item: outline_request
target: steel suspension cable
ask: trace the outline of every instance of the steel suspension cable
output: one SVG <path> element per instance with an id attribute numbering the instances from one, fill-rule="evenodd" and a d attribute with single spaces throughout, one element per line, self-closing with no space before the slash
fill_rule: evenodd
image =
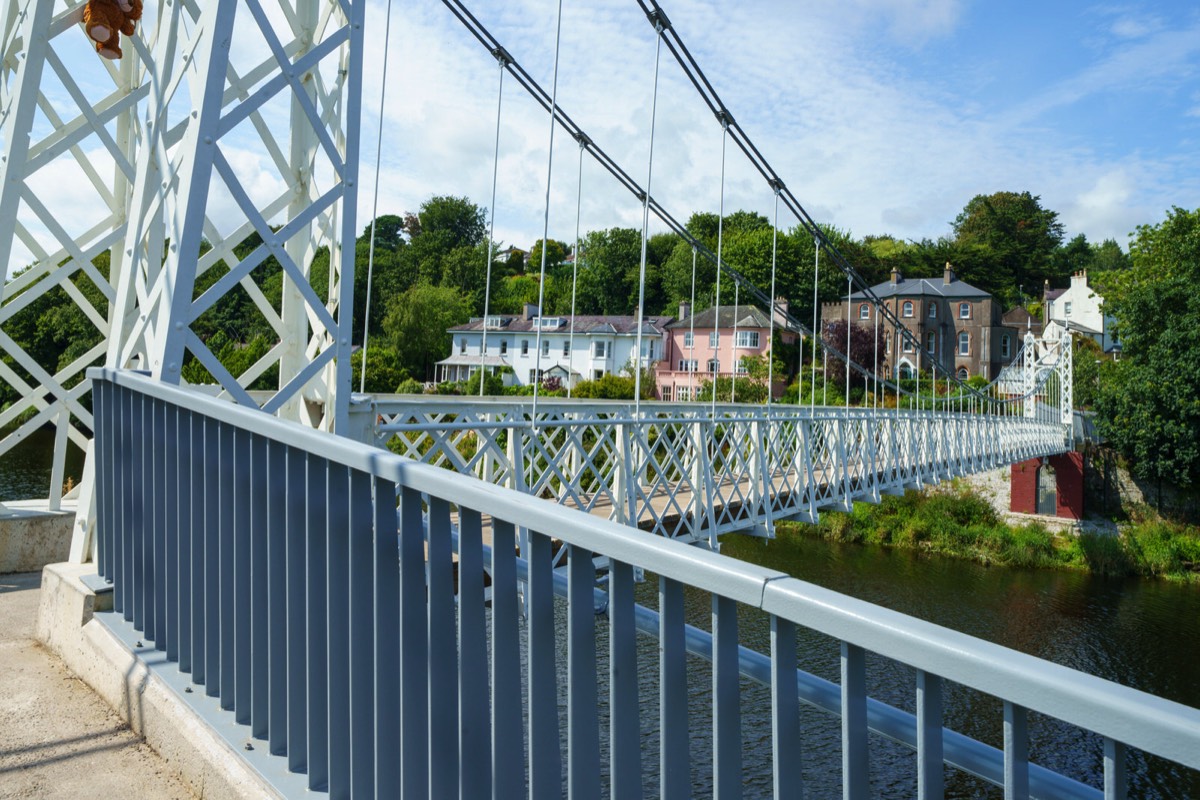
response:
<path id="1" fill-rule="evenodd" d="M 493 176 L 487 249 L 487 256 L 485 284 L 483 328 L 481 347 L 479 397 L 484 396 L 487 344 L 487 336 L 490 308 L 490 288 L 492 272 L 498 174 L 498 156 L 501 128 L 501 118 L 504 77 L 506 70 L 506 56 L 502 53 L 495 53 L 499 66 L 499 80 L 497 98 L 496 128 L 493 164 Z"/>
<path id="2" fill-rule="evenodd" d="M 383 110 L 385 106 L 388 68 L 388 60 L 387 55 L 389 47 L 392 0 L 388 0 L 385 21 L 384 56 L 381 76 L 380 107 L 380 117 L 377 144 L 370 239 L 369 243 L 367 281 L 362 347 L 362 357 L 360 367 L 360 393 L 365 393 L 367 366 L 367 350 L 369 331 L 370 309 L 377 222 L 379 189 L 381 166 L 381 152 L 383 128 Z"/>
<path id="3" fill-rule="evenodd" d="M 712 403 L 711 408 L 712 422 L 716 422 L 716 412 L 720 351 L 720 308 L 721 274 L 718 266 L 716 277 L 715 313 L 713 324 L 714 331 L 712 335 L 713 363 Z M 728 137 L 728 124 L 723 124 L 721 156 L 720 187 L 718 227 L 717 262 L 721 264 L 723 245 L 723 227 L 726 154 L 726 144 Z"/>
<path id="4" fill-rule="evenodd" d="M 818 286 L 820 263 L 820 255 L 821 243 L 819 239 L 814 239 L 815 244 L 813 288 L 813 337 L 811 363 L 810 414 L 815 413 L 815 391 L 817 352 L 818 308 L 819 310 Z"/>
<path id="5" fill-rule="evenodd" d="M 577 278 L 580 255 L 579 245 L 580 239 L 580 224 L 582 185 L 582 175 L 583 155 L 586 148 L 585 139 L 579 139 L 579 161 L 577 181 L 577 208 L 575 238 L 572 262 L 572 276 L 571 317 L 568 349 L 570 354 L 568 361 L 567 390 L 568 399 L 572 397 L 573 389 L 571 374 L 571 365 L 574 355 L 573 343 L 576 321 Z"/>
<path id="6" fill-rule="evenodd" d="M 846 355 L 847 359 L 845 381 L 845 411 L 847 419 L 849 418 L 850 394 L 850 369 L 849 365 L 851 349 L 852 317 L 851 311 L 853 304 L 851 297 L 853 288 L 851 276 L 847 275 L 847 293 L 846 310 L 847 316 Z"/>
<path id="7" fill-rule="evenodd" d="M 739 373 L 740 361 L 738 355 L 738 325 L 739 303 L 739 284 L 735 282 L 734 288 L 735 292 L 735 299 L 733 313 L 733 320 L 732 363 L 731 390 L 731 403 L 736 403 L 736 381 Z"/>
<path id="8" fill-rule="evenodd" d="M 544 297 L 548 244 L 548 231 L 552 175 L 554 135 L 557 124 L 557 107 L 556 96 L 561 36 L 562 0 L 558 0 L 553 76 L 552 81 L 550 125 L 544 215 L 541 262 L 539 280 L 537 328 L 535 339 L 536 356 L 535 354 L 534 386 L 531 423 L 535 431 L 537 427 L 537 408 L 541 379 L 541 343 Z"/>
<path id="9" fill-rule="evenodd" d="M 643 342 L 645 287 L 649 214 L 649 204 L 652 178 L 659 71 L 662 39 L 661 34 L 661 23 L 656 23 L 656 47 L 648 162 L 643 211 L 639 273 L 639 294 L 637 318 L 637 329 L 634 360 L 635 368 L 635 405 L 634 409 L 635 419 L 640 419 L 641 384 L 644 355 L 642 349 Z"/>
<path id="10" fill-rule="evenodd" d="M 694 336 L 695 328 L 695 297 L 696 283 L 697 251 L 693 246 L 692 253 L 691 297 L 689 309 L 689 339 L 691 343 L 691 347 L 688 353 L 689 391 L 689 400 L 697 400 L 696 375 L 698 371 L 698 363 L 694 357 L 696 349 Z"/>
<path id="11" fill-rule="evenodd" d="M 770 416 L 773 393 L 774 334 L 774 329 L 776 313 L 776 279 L 778 224 L 779 190 L 776 186 L 772 226 L 771 290 L 770 323 L 768 349 L 768 374 L 767 397 L 766 402 L 768 419 Z"/>

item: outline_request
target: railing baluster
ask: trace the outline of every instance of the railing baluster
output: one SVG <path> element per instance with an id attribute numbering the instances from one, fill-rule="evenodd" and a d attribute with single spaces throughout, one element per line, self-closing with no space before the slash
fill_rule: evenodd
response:
<path id="1" fill-rule="evenodd" d="M 270 724 L 270 646 L 272 633 L 271 616 L 272 597 L 282 599 L 285 594 L 272 595 L 269 590 L 271 567 L 269 558 L 272 518 L 281 515 L 278 508 L 272 507 L 272 498 L 282 497 L 283 470 L 276 476 L 272 474 L 269 459 L 269 441 L 263 437 L 253 436 L 250 441 L 250 468 L 256 488 L 249 498 L 250 510 L 250 529 L 246 532 L 250 539 L 250 604 L 247 615 L 250 623 L 251 650 L 250 654 L 251 736 L 262 739 L 268 736 Z"/>
<path id="2" fill-rule="evenodd" d="M 916 687 L 918 780 L 918 800 L 941 800 L 944 790 L 943 739 L 942 731 L 943 725 L 942 681 L 940 677 L 923 671 L 917 671 L 917 689 Z"/>
<path id="3" fill-rule="evenodd" d="M 330 463 L 327 484 L 327 531 L 326 548 L 327 570 L 328 681 L 327 686 L 328 720 L 328 789 L 331 800 L 349 800 L 351 777 L 350 726 L 351 719 L 350 650 L 351 644 L 350 587 L 353 580 L 350 563 L 350 532 L 351 514 L 349 501 L 350 473 L 346 466 Z"/>
<path id="4" fill-rule="evenodd" d="M 841 646 L 841 704 L 843 796 L 846 800 L 866 800 L 869 793 L 869 770 L 865 654 L 862 648 L 843 642 Z"/>
<path id="5" fill-rule="evenodd" d="M 595 636 L 595 573 L 591 552 L 573 545 L 569 547 L 567 563 L 569 584 L 568 673 L 568 760 L 569 795 L 573 800 L 593 798 L 599 800 L 600 794 L 599 736 L 597 714 L 597 674 Z"/>
<path id="6" fill-rule="evenodd" d="M 375 736 L 376 708 L 374 679 L 376 667 L 375 650 L 373 547 L 375 517 L 372 490 L 372 477 L 367 473 L 355 469 L 349 473 L 349 514 L 347 591 L 348 599 L 348 718 L 347 735 L 350 754 L 350 795 L 369 798 L 375 796 Z M 389 508 L 394 505 L 394 490 Z M 395 538 L 392 533 L 393 551 Z"/>
<path id="7" fill-rule="evenodd" d="M 285 742 L 290 770 L 298 772 L 306 770 L 308 753 L 307 675 L 306 596 L 307 574 L 307 530 L 308 454 L 299 448 L 288 448 L 286 452 L 287 471 L 286 524 L 286 661 L 287 665 L 286 698 L 287 732 Z"/>
<path id="8" fill-rule="evenodd" d="M 192 469 L 195 456 L 192 430 L 194 414 L 189 410 L 180 407 L 177 420 L 178 442 L 177 462 L 178 468 L 177 483 L 180 501 L 177 520 L 178 540 L 176 547 L 178 579 L 176 596 L 178 632 L 176 637 L 178 665 L 181 672 L 188 673 L 192 667 L 193 579 L 194 561 L 193 538 L 201 534 L 199 528 L 195 523 L 198 503 L 196 484 L 201 480 L 193 474 Z"/>
<path id="9" fill-rule="evenodd" d="M 131 446 L 133 457 L 133 480 L 131 484 L 131 506 L 128 521 L 132 536 L 130 544 L 131 578 L 131 606 L 126 615 L 137 629 L 143 629 L 146 619 L 146 586 L 147 542 L 146 531 L 147 509 L 146 485 L 147 473 L 145 466 L 147 420 L 145 414 L 146 396 L 138 394 L 132 396 L 134 430 L 142 433 Z"/>
<path id="10" fill-rule="evenodd" d="M 426 797 L 429 791 L 428 764 L 428 684 L 426 578 L 424 523 L 422 517 L 422 498 L 419 492 L 409 488 L 403 488 L 400 497 L 399 559 L 400 567 L 400 653 L 398 681 L 401 687 L 401 774 L 403 798 Z"/>
<path id="11" fill-rule="evenodd" d="M 150 432 L 152 439 L 148 462 L 150 477 L 145 486 L 150 490 L 148 500 L 150 514 L 148 518 L 149 542 L 149 598 L 145 633 L 146 637 L 153 640 L 157 648 L 165 650 L 167 645 L 166 604 L 167 566 L 166 549 L 166 510 L 167 494 L 165 457 L 166 453 L 165 424 L 166 404 L 157 400 L 152 400 L 149 405 Z"/>
<path id="12" fill-rule="evenodd" d="M 1124 744 L 1107 737 L 1104 740 L 1104 794 L 1105 800 L 1125 800 L 1127 793 L 1126 748 Z"/>
<path id="13" fill-rule="evenodd" d="M 375 641 L 373 671 L 374 702 L 372 710 L 375 728 L 372 732 L 375 796 L 381 800 L 398 797 L 401 793 L 402 723 L 401 688 L 397 679 L 397 666 L 402 664 L 400 653 L 400 573 L 397 518 L 397 487 L 390 482 L 374 479 L 373 484 L 373 530 L 371 562 L 373 573 L 373 594 L 371 618 Z"/>
<path id="14" fill-rule="evenodd" d="M 1005 700 L 1004 705 L 1004 792 L 1005 800 L 1026 800 L 1029 796 L 1027 709 Z"/>
<path id="15" fill-rule="evenodd" d="M 251 684 L 252 654 L 252 619 L 251 594 L 254 578 L 251 560 L 251 540 L 254 535 L 251 516 L 252 502 L 251 497 L 258 491 L 251 463 L 250 434 L 239 430 L 234 433 L 234 502 L 232 535 L 233 539 L 234 565 L 233 627 L 234 637 L 233 667 L 235 720 L 240 724 L 249 724 L 251 720 L 252 689 Z"/>
<path id="16" fill-rule="evenodd" d="M 772 614 L 771 621 L 771 633 L 772 747 L 774 764 L 773 773 L 773 792 L 775 798 L 802 798 L 803 786 L 796 667 L 796 625 Z"/>
<path id="17" fill-rule="evenodd" d="M 487 629 L 483 558 L 482 521 L 479 511 L 460 508 L 459 519 L 458 602 L 458 626 L 460 654 L 459 683 L 459 735 L 461 796 L 465 798 L 487 798 L 492 792 L 490 751 L 489 690 L 487 647 Z"/>
<path id="18" fill-rule="evenodd" d="M 161 539 L 164 546 L 163 592 L 162 623 L 165 632 L 159 645 L 170 661 L 178 661 L 180 635 L 179 616 L 179 595 L 181 583 L 182 561 L 180 557 L 180 542 L 186 538 L 180 523 L 182 509 L 186 508 L 185 497 L 188 485 L 180 483 L 183 453 L 180 443 L 180 417 L 183 411 L 176 406 L 164 404 L 163 470 L 164 502 Z"/>
<path id="19" fill-rule="evenodd" d="M 610 661 L 609 706 L 611 795 L 614 800 L 641 797 L 641 765 L 637 654 L 636 641 L 637 633 L 634 620 L 634 580 L 633 569 L 629 564 L 614 562 L 610 565 L 608 614 L 609 622 Z"/>
<path id="20" fill-rule="evenodd" d="M 313 790 L 326 790 L 328 786 L 328 643 L 327 586 L 328 567 L 326 543 L 330 535 L 327 508 L 331 464 L 325 458 L 308 458 L 306 503 L 307 529 L 306 591 L 307 693 L 307 761 L 308 787 Z"/>
<path id="21" fill-rule="evenodd" d="M 740 798 L 742 786 L 742 743 L 740 701 L 740 674 L 738 664 L 738 644 L 737 601 L 715 594 L 712 600 L 713 672 L 714 798 Z"/>
<path id="22" fill-rule="evenodd" d="M 220 626 L 221 588 L 220 538 L 221 522 L 221 484 L 223 479 L 221 454 L 220 425 L 215 419 L 207 418 L 205 422 L 205 467 L 206 473 L 204 557 L 204 585 L 200 600 L 204 605 L 204 683 L 206 696 L 215 697 L 220 694 L 221 656 Z"/>
<path id="23" fill-rule="evenodd" d="M 208 503 L 210 491 L 215 493 L 215 481 L 211 472 L 207 452 L 208 445 L 205 434 L 206 420 L 202 414 L 191 414 L 191 453 L 190 472 L 194 480 L 192 492 L 191 535 L 191 597 L 189 603 L 191 622 L 191 670 L 193 683 L 200 686 L 205 683 L 207 661 L 206 652 L 206 623 L 207 557 L 206 540 L 208 536 L 207 515 L 211 507 Z"/>
<path id="24" fill-rule="evenodd" d="M 561 760 L 557 696 L 555 618 L 552 578 L 552 553 L 550 536 L 530 529 L 526 594 L 527 634 L 528 650 L 527 689 L 529 700 L 529 759 L 531 800 L 560 797 L 562 792 Z"/>
<path id="25" fill-rule="evenodd" d="M 429 623 L 430 797 L 458 797 L 458 777 L 459 771 L 457 722 L 458 718 L 458 658 L 450 511 L 449 503 L 444 499 L 431 496 L 428 501 L 428 607 Z"/>
<path id="26" fill-rule="evenodd" d="M 216 434 L 219 441 L 218 481 L 219 485 L 217 560 L 217 603 L 218 613 L 217 630 L 218 670 L 219 680 L 213 688 L 219 697 L 221 709 L 233 710 L 235 698 L 236 610 L 235 527 L 234 522 L 237 500 L 236 486 L 238 469 L 234 443 L 236 432 L 232 425 L 222 424 L 217 426 Z"/>
<path id="27" fill-rule="evenodd" d="M 663 800 L 692 797 L 689 757 L 688 700 L 686 657 L 684 642 L 683 584 L 660 577 L 659 599 L 660 691 L 660 793 Z"/>
<path id="28" fill-rule="evenodd" d="M 514 798 L 525 794 L 526 780 L 522 718 L 519 612 L 517 593 L 516 552 L 516 533 L 513 524 L 492 518 L 493 538 L 491 572 L 492 582 L 492 760 L 494 771 L 493 798 Z"/>
<path id="29" fill-rule="evenodd" d="M 274 755 L 286 754 L 288 727 L 287 695 L 288 683 L 288 613 L 289 593 L 288 570 L 288 522 L 293 484 L 290 479 L 288 447 L 274 440 L 266 442 L 266 459 L 264 465 L 268 481 L 268 495 L 261 499 L 268 518 L 265 530 L 266 551 L 265 562 L 258 569 L 258 577 L 266 591 L 266 602 L 263 608 L 265 625 L 260 635 L 256 628 L 256 638 L 266 639 L 266 651 L 262 667 L 266 676 L 267 734 L 269 752 Z"/>

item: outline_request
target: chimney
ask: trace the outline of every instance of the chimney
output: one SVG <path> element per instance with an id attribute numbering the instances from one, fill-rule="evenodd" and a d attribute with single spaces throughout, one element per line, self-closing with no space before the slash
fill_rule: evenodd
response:
<path id="1" fill-rule="evenodd" d="M 1086 271 L 1082 271 L 1073 274 L 1071 280 L 1072 287 L 1080 286 L 1082 287 L 1086 287 L 1087 279 Z"/>
<path id="2" fill-rule="evenodd" d="M 1050 290 L 1050 283 L 1048 279 L 1044 279 L 1043 296 L 1044 299 L 1047 296 Z"/>
<path id="3" fill-rule="evenodd" d="M 522 318 L 524 321 L 528 321 L 538 316 L 539 316 L 539 308 L 536 304 L 530 303 L 525 303 L 523 309 Z"/>
<path id="4" fill-rule="evenodd" d="M 902 281 L 904 280 L 897 267 L 893 266 L 891 273 L 891 278 L 890 283 L 894 286 L 904 282 Z"/>
<path id="5" fill-rule="evenodd" d="M 789 304 L 787 299 L 783 297 L 776 297 L 773 304 L 772 313 L 775 323 L 781 326 L 786 326 L 788 311 L 789 313 Z"/>
<path id="6" fill-rule="evenodd" d="M 684 320 L 690 317 L 691 313 L 690 301 L 685 300 L 680 302 L 679 307 L 679 320 Z"/>
<path id="7" fill-rule="evenodd" d="M 955 280 L 955 275 L 952 266 L 950 262 L 946 262 L 944 270 L 944 285 L 948 285 Z"/>

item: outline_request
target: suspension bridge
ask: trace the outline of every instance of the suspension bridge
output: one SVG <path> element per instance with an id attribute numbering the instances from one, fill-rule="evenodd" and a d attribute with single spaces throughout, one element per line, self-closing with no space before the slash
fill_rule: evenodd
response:
<path id="1" fill-rule="evenodd" d="M 62 505 L 63 458 L 69 444 L 88 452 L 70 556 L 99 597 L 100 622 L 283 796 L 319 792 L 338 797 L 583 797 L 643 795 L 646 729 L 654 732 L 655 789 L 663 797 L 691 796 L 691 771 L 707 770 L 715 795 L 738 797 L 751 769 L 765 771 L 776 797 L 804 796 L 802 704 L 839 715 L 843 796 L 870 797 L 873 735 L 913 748 L 920 797 L 943 796 L 946 765 L 1002 787 L 1006 797 L 1126 797 L 1129 748 L 1200 769 L 1200 714 L 1193 709 L 997 647 L 719 555 L 719 535 L 736 530 L 771 535 L 775 523 L 961 475 L 1071 449 L 1070 341 L 1030 338 L 992 385 L 978 390 L 937 368 L 925 379 L 945 391 L 926 397 L 874 362 L 862 365 L 775 303 L 776 286 L 758 287 L 711 250 L 653 196 L 654 99 L 644 185 L 573 120 L 554 80 L 547 92 L 463 2 L 444 2 L 501 72 L 496 139 L 508 77 L 547 112 L 547 139 L 565 133 L 642 207 L 641 291 L 651 219 L 679 235 L 735 285 L 734 304 L 757 301 L 805 337 L 811 365 L 838 358 L 868 389 L 864 406 L 761 405 L 649 403 L 600 403 L 533 396 L 528 402 L 354 395 L 350 383 L 353 289 L 356 264 L 365 24 L 382 24 L 365 0 L 224 0 L 151 4 L 119 62 L 97 61 L 103 84 L 73 75 L 62 54 L 82 46 L 82 3 L 15 0 L 2 11 L 0 102 L 0 379 L 21 397 L 0 414 L 0 455 L 43 427 L 54 428 L 56 465 L 47 494 L 50 509 Z M 655 92 L 664 49 L 712 111 L 721 144 L 720 215 L 728 144 L 748 160 L 780 208 L 815 239 L 825 270 L 837 270 L 916 353 L 924 347 L 835 248 L 723 103 L 662 6 L 638 0 L 629 17 L 655 30 Z M 49 293 L 68 295 L 95 328 L 91 343 L 51 366 L 24 351 L 5 329 Z M 234 376 L 194 330 L 206 312 L 236 291 L 246 293 L 275 336 L 265 355 Z M 1097 736 L 1101 786 L 1030 763 L 1029 712 L 1051 716 Z M 1003 750 L 943 728 L 944 682 L 961 684 L 1003 701 Z M 743 755 L 743 677 L 770 688 L 770 758 L 748 765 Z M 867 653 L 914 668 L 915 714 L 867 696 Z M 711 663 L 711 762 L 694 765 L 687 745 L 697 717 L 685 678 L 697 659 Z M 833 684 L 797 668 L 797 630 L 817 631 L 835 639 L 842 681 Z M 259 201 L 229 154 L 252 139 L 279 173 L 282 190 Z M 75 219 L 44 178 L 71 164 L 99 212 Z M 739 616 L 750 608 L 769 616 L 771 651 L 754 652 L 739 639 Z M 712 595 L 708 629 L 686 623 L 684 589 Z M 658 576 L 657 609 L 635 603 L 635 577 Z M 258 269 L 270 257 L 282 267 L 282 291 L 273 295 Z M 239 221 L 224 225 L 213 213 L 218 191 L 234 200 Z M 647 716 L 639 673 L 653 672 L 658 714 Z M 190 386 L 181 375 L 194 360 L 215 383 Z M 324 286 L 310 280 L 318 251 L 329 255 Z M 248 387 L 275 370 L 277 387 L 262 395 Z M 652 657 L 638 651 L 639 636 L 658 640 Z M 254 234 L 262 241 L 248 253 L 234 250 Z"/>

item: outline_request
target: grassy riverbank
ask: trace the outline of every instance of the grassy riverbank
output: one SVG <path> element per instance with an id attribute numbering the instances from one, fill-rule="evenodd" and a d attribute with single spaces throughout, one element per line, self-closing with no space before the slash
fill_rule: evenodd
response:
<path id="1" fill-rule="evenodd" d="M 1016 527 L 1006 524 L 984 498 L 965 486 L 947 486 L 925 492 L 908 491 L 903 497 L 885 496 L 880 504 L 857 503 L 852 513 L 823 512 L 817 526 L 800 523 L 778 523 L 779 536 L 808 535 L 840 542 L 874 544 L 920 550 L 996 565 L 1024 567 L 1077 569 L 1110 576 L 1141 576 L 1200 583 L 1200 528 L 1172 523 L 1147 515 L 1122 525 L 1120 535 L 1055 533 L 1036 523 Z"/>

